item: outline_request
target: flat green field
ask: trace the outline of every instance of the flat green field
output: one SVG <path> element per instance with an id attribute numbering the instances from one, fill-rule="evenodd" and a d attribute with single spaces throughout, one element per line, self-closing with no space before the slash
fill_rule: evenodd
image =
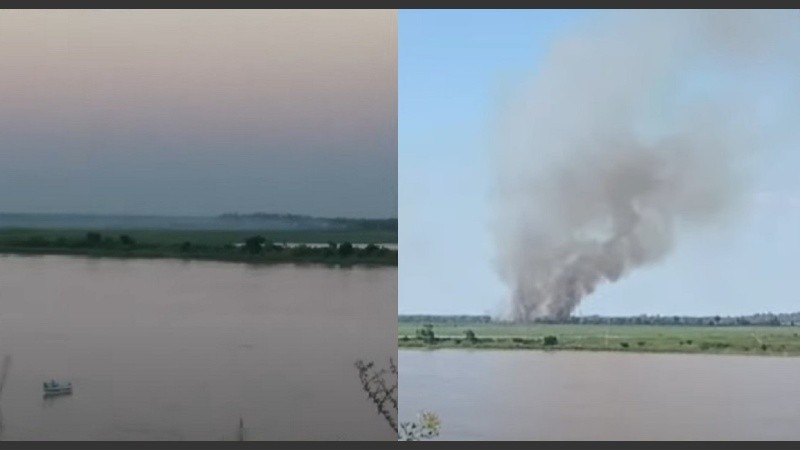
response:
<path id="1" fill-rule="evenodd" d="M 432 348 L 516 349 L 608 351 L 735 354 L 800 356 L 800 327 L 742 327 L 627 325 L 605 325 L 539 324 L 530 325 L 502 324 L 434 325 L 433 330 L 435 340 L 432 344 L 417 338 L 416 332 L 423 324 L 400 323 L 398 333 L 400 347 L 413 348 Z M 545 345 L 545 339 L 548 335 L 556 338 L 556 344 Z M 467 330 L 473 330 L 476 339 L 472 341 L 465 338 Z"/>

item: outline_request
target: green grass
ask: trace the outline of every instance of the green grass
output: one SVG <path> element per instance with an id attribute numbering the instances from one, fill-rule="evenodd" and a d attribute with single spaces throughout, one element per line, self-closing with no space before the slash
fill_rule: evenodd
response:
<path id="1" fill-rule="evenodd" d="M 101 242 L 90 243 L 87 239 L 87 230 L 67 229 L 1 229 L 0 234 L 0 253 L 35 255 L 81 255 L 95 257 L 128 258 L 171 258 L 189 260 L 206 260 L 240 262 L 257 264 L 280 263 L 308 263 L 332 265 L 366 265 L 397 266 L 397 251 L 382 250 L 370 252 L 359 248 L 349 255 L 322 249 L 279 249 L 252 254 L 231 245 L 254 235 L 260 235 L 276 244 L 287 242 L 308 243 L 326 242 L 345 243 L 387 243 L 396 242 L 396 233 L 381 231 L 265 231 L 141 230 L 97 230 L 102 236 Z M 120 235 L 126 235 L 135 240 L 135 244 L 125 244 L 120 241 Z"/>
<path id="2" fill-rule="evenodd" d="M 433 344 L 427 344 L 416 338 L 416 331 L 422 324 L 403 323 L 398 326 L 399 347 L 425 348 L 527 349 L 548 350 L 622 351 L 633 352 L 696 353 L 800 356 L 800 327 L 712 327 L 625 325 L 569 325 L 547 324 L 524 325 L 508 324 L 479 324 L 434 326 L 433 330 L 437 341 Z M 472 329 L 478 339 L 475 343 L 467 342 L 464 338 L 467 329 Z M 559 342 L 553 346 L 544 346 L 544 336 L 555 336 Z"/>

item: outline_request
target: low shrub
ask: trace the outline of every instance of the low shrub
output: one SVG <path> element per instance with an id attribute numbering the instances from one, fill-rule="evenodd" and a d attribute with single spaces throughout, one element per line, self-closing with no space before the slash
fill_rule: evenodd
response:
<path id="1" fill-rule="evenodd" d="M 558 344 L 558 340 L 556 336 L 545 336 L 544 339 L 543 344 L 546 346 L 554 346 Z"/>

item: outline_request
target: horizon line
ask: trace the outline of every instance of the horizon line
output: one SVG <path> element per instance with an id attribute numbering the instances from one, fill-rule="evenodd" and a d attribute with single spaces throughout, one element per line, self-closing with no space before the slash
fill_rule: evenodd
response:
<path id="1" fill-rule="evenodd" d="M 0 211 L 0 215 L 58 216 L 82 216 L 105 217 L 113 216 L 120 217 L 155 217 L 178 218 L 220 218 L 223 216 L 231 216 L 235 215 L 242 216 L 267 215 L 282 216 L 295 216 L 312 219 L 323 220 L 334 220 L 338 219 L 355 220 L 399 220 L 398 217 L 373 217 L 341 216 L 321 216 L 299 213 L 291 213 L 285 212 L 281 213 L 265 212 L 231 212 L 200 214 L 170 214 L 148 213 L 107 213 L 85 212 L 22 212 Z"/>

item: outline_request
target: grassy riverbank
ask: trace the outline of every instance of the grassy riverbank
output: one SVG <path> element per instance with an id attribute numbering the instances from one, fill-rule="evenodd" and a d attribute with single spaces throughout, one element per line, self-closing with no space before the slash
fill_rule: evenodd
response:
<path id="1" fill-rule="evenodd" d="M 269 230 L 265 231 L 233 230 L 189 230 L 167 229 L 83 229 L 61 228 L 42 229 L 36 228 L 0 228 L 0 244 L 37 238 L 52 241 L 60 239 L 73 240 L 83 240 L 89 231 L 96 231 L 107 237 L 115 238 L 121 235 L 129 235 L 142 244 L 166 245 L 188 241 L 199 245 L 218 246 L 244 241 L 248 236 L 261 235 L 266 239 L 276 243 L 292 242 L 301 243 L 347 242 L 356 243 L 397 243 L 397 232 L 385 230 L 350 230 L 336 231 L 314 230 Z"/>
<path id="2" fill-rule="evenodd" d="M 430 348 L 564 350 L 681 353 L 696 353 L 800 356 L 800 327 L 717 327 L 713 326 L 601 325 L 545 324 L 525 325 L 492 323 L 486 324 L 463 324 L 436 325 L 432 327 L 433 337 L 418 334 L 418 330 L 424 330 L 423 324 L 401 323 L 398 332 L 400 348 Z M 470 339 L 467 334 L 470 329 L 474 334 L 474 339 Z"/>
<path id="3" fill-rule="evenodd" d="M 106 230 L 92 231 L 72 229 L 1 229 L 0 234 L 0 252 L 5 254 L 54 255 L 80 255 L 96 257 L 127 258 L 166 258 L 257 263 L 308 263 L 338 265 L 397 265 L 397 252 L 374 245 L 361 249 L 356 244 L 396 243 L 397 232 L 373 230 L 323 231 L 319 230 L 297 231 L 269 231 L 263 232 L 220 230 Z M 300 245 L 306 243 L 331 243 L 323 248 L 318 248 Z M 249 241 L 252 245 L 240 246 L 235 245 Z"/>

